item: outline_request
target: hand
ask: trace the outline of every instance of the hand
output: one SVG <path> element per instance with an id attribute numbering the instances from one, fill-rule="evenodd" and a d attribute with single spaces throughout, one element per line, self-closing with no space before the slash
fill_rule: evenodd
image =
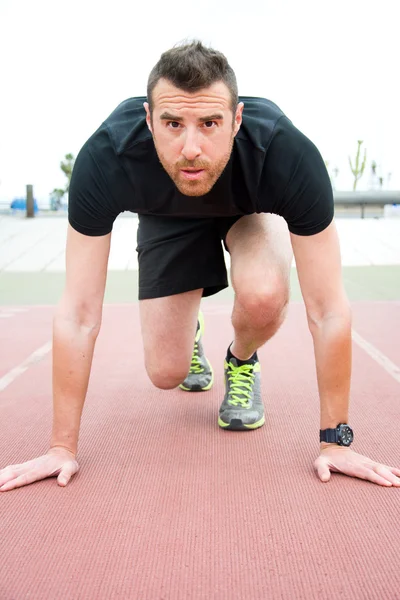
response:
<path id="1" fill-rule="evenodd" d="M 49 477 L 56 476 L 58 485 L 65 487 L 73 475 L 78 471 L 79 467 L 74 454 L 66 448 L 58 447 L 52 447 L 47 454 L 21 464 L 10 465 L 0 471 L 0 491 L 8 491 Z"/>
<path id="2" fill-rule="evenodd" d="M 350 476 L 370 481 L 379 485 L 389 487 L 391 486 L 400 487 L 400 469 L 384 465 L 373 461 L 367 457 L 356 453 L 347 447 L 339 446 L 335 444 L 326 444 L 321 447 L 321 452 L 314 464 L 315 469 L 321 481 L 325 482 L 329 481 L 332 472 L 338 472 Z"/>

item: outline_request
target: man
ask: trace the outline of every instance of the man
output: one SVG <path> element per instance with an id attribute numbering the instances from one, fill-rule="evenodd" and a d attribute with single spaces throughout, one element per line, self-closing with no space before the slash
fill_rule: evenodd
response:
<path id="1" fill-rule="evenodd" d="M 225 362 L 226 391 L 217 422 L 224 429 L 256 429 L 265 423 L 257 351 L 278 329 L 284 318 L 289 296 L 289 269 L 294 253 L 314 346 L 321 407 L 320 455 L 314 464 L 320 479 L 327 482 L 332 470 L 387 486 L 400 486 L 400 470 L 379 464 L 350 450 L 353 430 L 347 425 L 351 366 L 351 314 L 342 283 L 338 240 L 333 218 L 332 188 L 319 151 L 270 100 L 238 97 L 235 76 L 224 55 L 195 42 L 165 52 L 149 76 L 147 98 L 133 98 L 122 103 L 85 144 L 77 159 L 70 188 L 66 286 L 55 317 L 53 352 L 54 423 L 50 450 L 45 456 L 0 471 L 0 489 L 5 491 L 55 474 L 63 487 L 78 469 L 76 458 L 80 420 L 88 383 L 95 342 L 99 334 L 112 226 L 118 214 L 126 210 L 139 214 L 138 244 L 140 313 L 147 373 L 154 385 L 165 390 L 179 386 L 188 391 L 208 390 L 212 384 L 212 370 L 202 349 L 203 322 L 199 310 L 201 297 L 215 293 L 228 285 L 221 243 L 230 251 L 232 283 L 236 295 L 232 317 L 235 336 L 227 351 Z"/>

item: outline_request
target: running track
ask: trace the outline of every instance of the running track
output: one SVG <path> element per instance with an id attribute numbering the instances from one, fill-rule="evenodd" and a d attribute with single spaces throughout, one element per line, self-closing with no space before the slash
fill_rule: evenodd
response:
<path id="1" fill-rule="evenodd" d="M 232 334 L 229 316 L 230 305 L 206 302 L 203 307 L 206 319 L 205 348 L 215 370 L 215 388 L 203 394 L 186 394 L 179 390 L 165 392 L 152 387 L 144 372 L 137 305 L 106 305 L 82 422 L 78 460 L 82 468 L 66 488 L 59 488 L 54 478 L 0 495 L 0 600 L 131 599 L 149 600 L 252 599 L 395 599 L 400 598 L 400 489 L 381 487 L 335 474 L 327 485 L 319 482 L 312 469 L 318 450 L 319 408 L 311 337 L 308 332 L 302 303 L 292 303 L 286 325 L 260 352 L 267 423 L 259 431 L 238 433 L 219 430 L 216 416 L 223 393 L 223 357 Z M 54 307 L 0 307 L 0 467 L 24 461 L 46 451 L 51 425 L 51 324 Z M 385 463 L 400 467 L 399 425 L 400 421 L 400 302 L 354 302 L 354 351 L 351 420 L 356 436 L 355 449 Z"/>

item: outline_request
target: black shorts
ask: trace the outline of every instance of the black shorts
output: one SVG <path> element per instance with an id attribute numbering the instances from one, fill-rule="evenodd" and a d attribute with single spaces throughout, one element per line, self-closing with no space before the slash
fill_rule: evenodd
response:
<path id="1" fill-rule="evenodd" d="M 231 227 L 242 216 L 206 218 L 188 218 L 148 215 L 138 215 L 139 223 L 137 235 L 137 246 L 139 269 L 139 300 L 163 297 L 203 288 L 203 296 L 209 296 L 218 292 L 229 285 L 221 240 L 225 244 L 226 235 Z"/>

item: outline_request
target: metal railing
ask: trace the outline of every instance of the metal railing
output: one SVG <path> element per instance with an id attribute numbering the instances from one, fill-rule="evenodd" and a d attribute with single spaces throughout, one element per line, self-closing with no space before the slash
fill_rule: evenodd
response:
<path id="1" fill-rule="evenodd" d="M 382 191 L 377 190 L 373 191 L 334 191 L 334 199 L 335 207 L 342 207 L 347 208 L 356 207 L 360 207 L 361 213 L 361 217 L 365 218 L 365 211 L 366 207 L 384 207 L 385 205 L 400 204 L 400 191 Z M 29 210 L 31 215 L 33 216 L 32 205 L 33 195 L 32 186 L 27 186 L 27 207 Z M 2 208 L 9 208 L 9 201 L 3 203 Z"/>
<path id="2" fill-rule="evenodd" d="M 382 207 L 386 205 L 396 204 L 400 204 L 400 191 L 384 191 L 373 190 L 369 191 L 334 191 L 334 200 L 335 206 L 342 206 L 346 207 L 353 206 L 360 206 L 361 212 L 361 218 L 364 218 L 365 214 L 365 208 L 371 206 Z"/>

